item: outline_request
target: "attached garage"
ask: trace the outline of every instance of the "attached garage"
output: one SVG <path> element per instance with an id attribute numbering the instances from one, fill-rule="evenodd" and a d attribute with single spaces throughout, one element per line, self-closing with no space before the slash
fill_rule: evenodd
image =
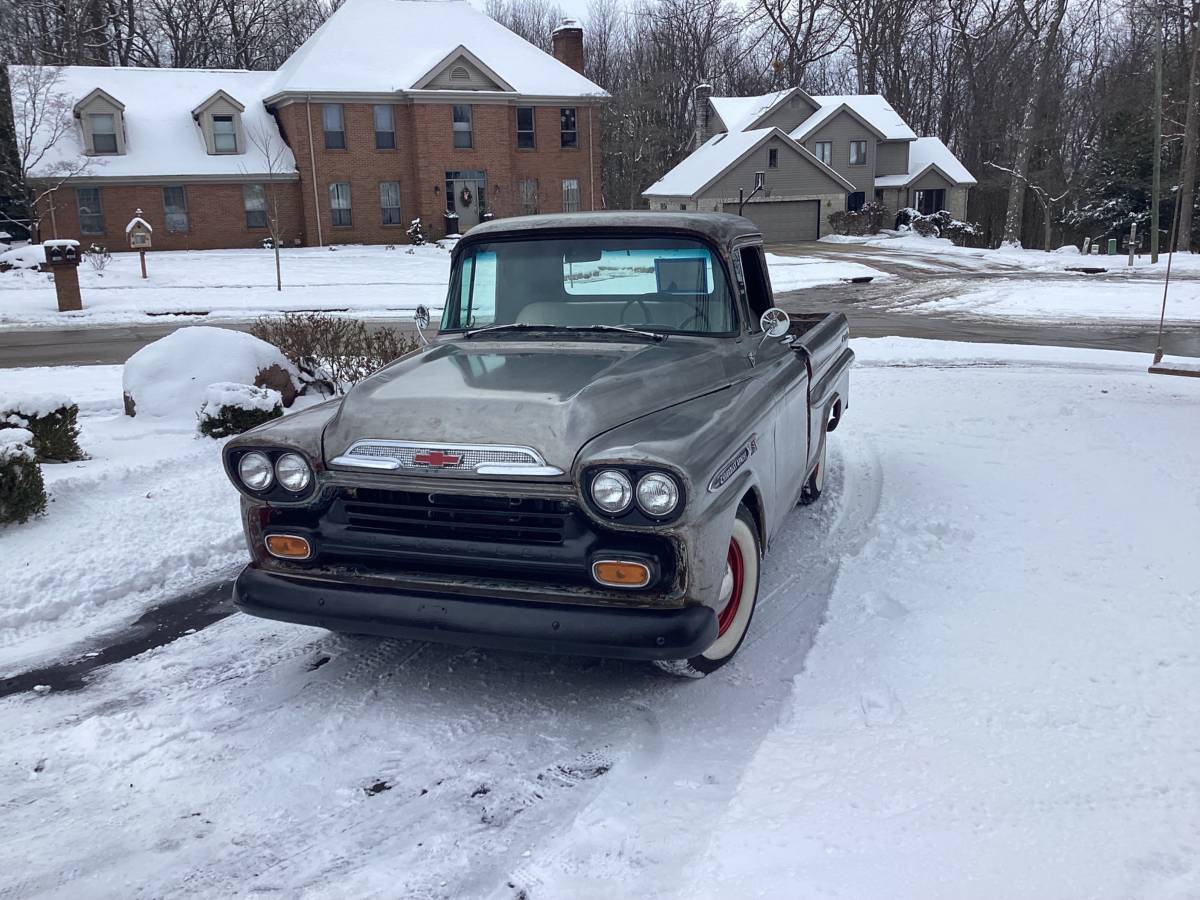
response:
<path id="1" fill-rule="evenodd" d="M 742 215 L 754 222 L 761 229 L 765 242 L 782 242 L 813 241 L 819 238 L 820 212 L 820 200 L 815 200 L 751 202 L 745 205 Z M 725 203 L 724 211 L 738 214 L 738 203 Z"/>

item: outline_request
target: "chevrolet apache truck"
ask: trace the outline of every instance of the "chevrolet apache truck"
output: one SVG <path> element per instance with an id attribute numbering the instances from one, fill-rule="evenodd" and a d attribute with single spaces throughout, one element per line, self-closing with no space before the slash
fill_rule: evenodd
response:
<path id="1" fill-rule="evenodd" d="M 534 216 L 491 221 L 473 228 L 453 249 L 448 293 L 438 334 L 335 399 L 266 424 L 227 442 L 223 465 L 238 490 L 251 561 L 235 582 L 235 604 L 249 614 L 340 631 L 522 650 L 646 659 L 680 675 L 705 675 L 731 660 L 747 636 L 757 599 L 763 555 L 793 506 L 819 498 L 827 472 L 827 439 L 848 407 L 851 353 L 846 320 L 840 313 L 792 320 L 774 305 L 761 235 L 749 220 L 728 214 L 611 212 Z"/>

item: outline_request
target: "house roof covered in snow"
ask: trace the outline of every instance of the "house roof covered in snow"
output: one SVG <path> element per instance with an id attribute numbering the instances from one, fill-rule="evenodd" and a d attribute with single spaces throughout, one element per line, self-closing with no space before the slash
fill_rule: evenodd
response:
<path id="1" fill-rule="evenodd" d="M 415 90 L 442 65 L 452 62 L 456 51 L 463 47 L 500 79 L 500 87 L 520 94 L 566 97 L 605 97 L 607 92 L 576 71 L 537 48 L 463 0 L 347 0 L 276 72 L 270 94 L 346 92 L 380 93 Z"/>
<path id="2" fill-rule="evenodd" d="M 138 179 L 184 177 L 260 180 L 272 172 L 265 157 L 254 144 L 259 135 L 268 135 L 281 155 L 275 167 L 277 176 L 294 176 L 295 160 L 282 140 L 275 121 L 260 102 L 265 88 L 275 73 L 238 70 L 173 69 L 69 66 L 61 68 L 50 93 L 59 97 L 69 117 L 73 106 L 99 89 L 123 105 L 124 154 L 91 157 L 82 177 Z M 241 118 L 246 140 L 243 154 L 209 154 L 201 126 L 193 118 L 191 111 L 221 89 L 246 107 Z M 82 130 L 77 124 L 52 145 L 30 173 L 35 177 L 53 177 L 77 169 L 85 154 Z M 21 66 L 9 69 L 15 107 L 19 104 Z M 43 142 L 51 125 L 44 121 L 41 131 Z"/>
<path id="3" fill-rule="evenodd" d="M 902 174 L 879 176 L 875 179 L 877 187 L 904 187 L 916 181 L 931 170 L 937 170 L 949 181 L 957 185 L 973 185 L 977 183 L 976 179 L 945 145 L 937 137 L 923 137 L 913 141 L 910 145 L 908 172 Z"/>
<path id="4" fill-rule="evenodd" d="M 709 101 L 728 131 L 732 132 L 750 129 L 758 119 L 780 104 L 784 99 L 799 89 L 786 89 L 759 96 L 747 97 L 711 97 Z"/>
<path id="5" fill-rule="evenodd" d="M 882 140 L 914 140 L 917 136 L 882 95 L 874 94 L 858 95 L 837 95 L 815 96 L 811 98 L 821 107 L 791 133 L 796 140 L 805 140 L 844 107 L 849 108 L 878 131 Z"/>
<path id="6" fill-rule="evenodd" d="M 781 139 L 846 190 L 853 190 L 853 185 L 794 141 L 781 129 L 770 127 L 746 131 L 723 133 L 714 136 L 643 192 L 643 196 L 690 197 L 699 193 L 733 165 L 773 136 Z"/>

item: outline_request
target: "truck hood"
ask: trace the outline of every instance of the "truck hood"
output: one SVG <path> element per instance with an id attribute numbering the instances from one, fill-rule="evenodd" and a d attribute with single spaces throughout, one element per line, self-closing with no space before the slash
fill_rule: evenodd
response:
<path id="1" fill-rule="evenodd" d="M 490 444 L 528 446 L 540 452 L 547 463 L 569 472 L 578 450 L 594 436 L 644 415 L 716 390 L 735 380 L 730 368 L 745 374 L 745 357 L 731 356 L 721 340 L 671 337 L 660 343 L 593 341 L 454 341 L 435 345 L 372 375 L 350 390 L 323 435 L 326 461 L 343 454 L 356 440 L 381 439 L 450 444 Z"/>

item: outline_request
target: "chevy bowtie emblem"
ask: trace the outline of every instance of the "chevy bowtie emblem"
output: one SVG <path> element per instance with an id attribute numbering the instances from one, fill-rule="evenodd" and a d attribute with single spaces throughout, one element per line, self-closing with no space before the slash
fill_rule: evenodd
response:
<path id="1" fill-rule="evenodd" d="M 462 456 L 458 454 L 448 453 L 436 449 L 414 454 L 413 461 L 415 465 L 431 467 L 449 467 L 458 466 L 462 460 Z"/>

